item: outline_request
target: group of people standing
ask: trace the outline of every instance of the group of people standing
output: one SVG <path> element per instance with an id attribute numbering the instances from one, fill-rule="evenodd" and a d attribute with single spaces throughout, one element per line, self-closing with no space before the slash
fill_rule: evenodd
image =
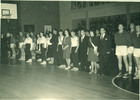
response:
<path id="1" fill-rule="evenodd" d="M 32 32 L 26 34 L 26 37 L 24 37 L 22 32 L 19 33 L 17 40 L 14 38 L 13 34 L 9 33 L 6 34 L 6 45 L 8 44 L 7 48 L 2 49 L 4 50 L 11 51 L 11 56 L 15 56 L 16 53 L 15 48 L 16 41 L 17 41 L 18 48 L 20 49 L 21 55 L 21 56 L 19 60 L 24 60 L 28 63 L 32 63 L 32 50 L 36 51 L 36 60 L 42 64 L 43 65 L 47 64 L 47 60 L 51 64 L 58 65 L 58 68 L 62 68 L 66 70 L 68 70 L 79 71 L 77 70 L 89 72 L 89 74 L 96 73 L 100 74 L 101 75 L 109 75 L 110 69 L 109 65 L 110 63 L 109 59 L 110 59 L 111 48 L 112 42 L 111 38 L 109 34 L 107 34 L 106 29 L 103 27 L 99 28 L 101 29 L 95 31 L 93 30 L 86 30 L 82 29 L 77 32 L 74 30 L 69 31 L 68 29 L 64 30 L 59 30 L 53 29 L 52 32 L 49 32 L 45 34 L 41 32 L 36 35 L 36 37 L 34 36 Z M 119 77 L 128 78 L 128 75 L 131 74 L 132 70 L 132 59 L 134 59 L 136 68 L 134 80 L 139 78 L 139 76 L 138 71 L 140 67 L 140 25 L 136 25 L 136 28 L 132 22 L 130 25 L 130 31 L 128 32 L 124 31 L 124 26 L 121 24 L 118 25 L 118 29 L 119 31 L 115 34 L 114 38 L 116 46 L 116 55 L 118 60 L 119 74 L 116 76 Z M 123 59 L 125 66 L 125 70 L 126 68 L 125 74 L 122 73 L 122 59 Z M 9 54 L 6 55 L 9 56 Z"/>

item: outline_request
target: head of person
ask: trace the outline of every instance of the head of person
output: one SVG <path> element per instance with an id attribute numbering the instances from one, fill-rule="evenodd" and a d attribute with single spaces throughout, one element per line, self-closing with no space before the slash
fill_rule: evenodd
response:
<path id="1" fill-rule="evenodd" d="M 72 32 L 70 32 L 72 37 L 74 37 L 76 34 L 77 33 L 73 30 L 70 31 Z"/>
<path id="2" fill-rule="evenodd" d="M 49 37 L 51 38 L 53 36 L 51 31 L 50 33 L 49 31 Z"/>
<path id="3" fill-rule="evenodd" d="M 86 30 L 85 34 L 86 36 L 90 36 L 90 31 L 88 30 Z"/>
<path id="4" fill-rule="evenodd" d="M 29 38 L 30 36 L 29 32 L 28 34 L 27 32 L 26 37 Z"/>
<path id="5" fill-rule="evenodd" d="M 10 33 L 10 36 L 13 37 L 13 33 Z"/>
<path id="6" fill-rule="evenodd" d="M 33 36 L 34 35 L 33 32 L 30 32 L 30 35 Z"/>
<path id="7" fill-rule="evenodd" d="M 96 35 L 99 36 L 100 36 L 100 32 L 97 28 L 96 30 Z"/>
<path id="8" fill-rule="evenodd" d="M 18 35 L 23 36 L 23 33 L 21 32 L 18 33 L 20 34 Z"/>
<path id="9" fill-rule="evenodd" d="M 101 27 L 103 28 L 100 28 L 100 31 L 101 35 L 104 34 L 106 34 L 106 32 L 105 28 Z"/>
<path id="10" fill-rule="evenodd" d="M 60 28 L 59 32 L 59 36 L 62 36 L 63 34 L 63 32 Z"/>
<path id="11" fill-rule="evenodd" d="M 40 38 L 40 33 L 37 33 L 37 38 Z"/>
<path id="12" fill-rule="evenodd" d="M 83 36 L 85 35 L 85 30 L 83 29 L 82 28 L 80 32 L 82 37 Z"/>
<path id="13" fill-rule="evenodd" d="M 81 33 L 79 29 L 78 32 L 77 31 L 79 38 L 81 35 Z"/>
<path id="14" fill-rule="evenodd" d="M 123 31 L 124 27 L 123 24 L 119 24 L 118 27 L 119 31 Z"/>
<path id="15" fill-rule="evenodd" d="M 44 36 L 43 32 L 40 32 L 40 37 L 43 37 Z"/>
<path id="16" fill-rule="evenodd" d="M 134 29 L 135 27 L 134 23 L 130 23 L 130 29 Z"/>
<path id="17" fill-rule="evenodd" d="M 70 30 L 66 29 L 64 31 L 65 36 L 69 36 L 69 31 Z"/>
<path id="18" fill-rule="evenodd" d="M 53 34 L 57 35 L 55 34 L 57 34 L 57 29 L 53 29 Z"/>
<path id="19" fill-rule="evenodd" d="M 95 34 L 93 30 L 90 30 L 90 36 L 93 37 L 95 36 Z"/>
<path id="20" fill-rule="evenodd" d="M 136 25 L 136 30 L 137 34 L 140 34 L 140 25 Z"/>
<path id="21" fill-rule="evenodd" d="M 6 37 L 10 37 L 12 35 L 8 32 L 7 31 Z"/>

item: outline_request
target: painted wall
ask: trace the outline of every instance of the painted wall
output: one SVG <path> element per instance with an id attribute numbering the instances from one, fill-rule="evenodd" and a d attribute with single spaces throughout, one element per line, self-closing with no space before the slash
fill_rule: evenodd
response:
<path id="1" fill-rule="evenodd" d="M 126 14 L 127 10 L 127 4 L 131 5 L 130 6 L 130 13 L 133 13 L 140 12 L 140 3 L 109 3 L 101 6 L 97 6 L 89 8 L 82 9 L 71 11 L 71 2 L 59 2 L 60 14 L 60 28 L 63 29 L 67 28 L 71 29 L 74 28 L 73 25 L 72 21 L 75 20 L 81 19 L 85 19 L 86 17 L 86 11 L 88 11 L 88 18 L 93 18 L 106 16 L 117 15 L 122 14 Z"/>
<path id="2" fill-rule="evenodd" d="M 30 25 L 34 24 L 35 26 L 35 33 L 41 32 L 42 31 L 43 33 L 44 29 L 44 25 L 52 25 L 53 28 L 58 28 L 60 27 L 59 16 L 59 2 L 57 1 L 52 1 L 54 2 L 48 1 L 47 2 L 41 1 L 21 1 L 20 4 L 21 9 L 20 10 L 21 19 L 20 24 L 21 22 L 22 31 L 24 31 L 24 25 L 28 25 L 32 24 Z"/>

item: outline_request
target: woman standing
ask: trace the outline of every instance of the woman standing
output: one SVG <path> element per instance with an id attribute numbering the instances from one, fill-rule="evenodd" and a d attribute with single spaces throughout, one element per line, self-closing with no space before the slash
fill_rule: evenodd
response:
<path id="1" fill-rule="evenodd" d="M 40 42 L 40 34 L 38 32 L 37 36 L 36 47 L 36 60 L 39 61 L 43 61 L 41 59 L 41 55 Z"/>
<path id="2" fill-rule="evenodd" d="M 19 43 L 19 48 L 21 52 L 21 58 L 18 60 L 25 60 L 25 52 L 23 46 L 25 38 L 24 37 L 22 32 L 19 32 L 19 39 L 18 37 L 19 41 L 18 39 Z"/>
<path id="3" fill-rule="evenodd" d="M 33 41 L 31 37 L 30 36 L 28 32 L 26 35 L 26 38 L 24 42 L 25 48 L 25 58 L 26 62 L 32 62 L 32 57 L 31 52 L 33 44 L 32 45 Z"/>
<path id="4" fill-rule="evenodd" d="M 58 68 L 65 68 L 64 63 L 63 55 L 62 44 L 64 39 L 63 32 L 62 30 L 59 31 L 58 44 L 57 48 L 58 58 Z"/>
<path id="5" fill-rule="evenodd" d="M 98 36 L 97 38 L 92 30 L 91 32 L 90 30 L 90 36 L 89 40 L 87 53 L 88 55 L 88 61 L 92 62 L 91 63 L 91 72 L 88 73 L 90 74 L 94 73 L 92 72 L 97 73 L 97 64 L 95 64 L 99 61 L 97 51 L 98 46 L 99 42 Z"/>
<path id="6" fill-rule="evenodd" d="M 65 35 L 62 47 L 63 51 L 63 58 L 66 60 L 67 66 L 65 69 L 67 70 L 71 68 L 70 65 L 70 54 L 71 42 L 71 38 L 70 38 L 68 29 L 67 29 L 64 31 Z"/>
<path id="7" fill-rule="evenodd" d="M 72 30 L 71 33 L 71 37 L 72 35 L 71 40 L 71 61 L 73 64 L 73 68 L 70 70 L 77 71 L 79 70 L 78 65 L 79 62 L 78 57 L 78 53 L 79 43 L 79 39 L 76 35 L 76 32 Z"/>
<path id="8" fill-rule="evenodd" d="M 53 53 L 53 49 L 52 44 L 50 40 L 51 40 L 53 35 L 52 34 L 50 31 L 48 34 L 48 37 L 46 38 L 47 42 L 47 58 L 49 58 L 50 59 L 49 64 L 53 64 L 54 62 Z"/>
<path id="9" fill-rule="evenodd" d="M 135 33 L 132 37 L 132 39 L 134 46 L 134 52 L 135 62 L 136 64 L 134 65 L 137 65 L 137 69 L 135 73 L 136 73 L 135 77 L 132 79 L 139 79 L 140 71 L 140 25 L 137 25 L 136 28 L 136 35 Z"/>
<path id="10" fill-rule="evenodd" d="M 46 63 L 46 48 L 47 44 L 46 43 L 46 39 L 41 31 L 40 36 L 40 43 L 41 55 L 42 63 L 40 64 L 45 65 Z"/>
<path id="11" fill-rule="evenodd" d="M 10 42 L 11 54 L 14 59 L 16 55 L 15 50 L 15 42 L 16 42 L 14 37 L 12 33 L 11 32 L 10 37 L 11 35 Z"/>

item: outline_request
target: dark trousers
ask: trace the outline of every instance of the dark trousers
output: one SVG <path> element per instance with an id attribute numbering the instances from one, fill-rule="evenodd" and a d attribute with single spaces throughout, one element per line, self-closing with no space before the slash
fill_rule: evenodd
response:
<path id="1" fill-rule="evenodd" d="M 59 65 L 57 66 L 63 65 L 65 61 L 64 62 L 63 55 L 62 45 L 59 45 L 58 48 L 58 53 L 57 51 L 58 55 L 57 53 L 58 60 L 57 64 Z"/>
<path id="2" fill-rule="evenodd" d="M 41 44 L 41 57 L 42 61 L 46 61 L 46 48 L 43 47 L 43 44 Z"/>
<path id="3" fill-rule="evenodd" d="M 107 54 L 106 52 L 104 53 L 100 53 L 99 56 L 99 63 L 100 67 L 99 70 L 99 74 L 109 75 L 110 73 L 110 63 L 112 62 L 109 61 L 110 55 L 111 54 Z"/>
<path id="4" fill-rule="evenodd" d="M 87 59 L 88 55 L 87 57 L 86 52 L 83 53 L 79 53 L 80 57 L 79 55 L 79 58 L 81 65 L 79 69 L 82 71 L 86 71 L 89 72 L 90 61 L 89 63 Z"/>
<path id="5" fill-rule="evenodd" d="M 71 62 L 72 62 L 74 67 L 78 67 L 78 61 L 79 63 L 78 57 L 78 53 L 79 52 L 75 53 L 76 47 L 72 47 L 71 54 Z"/>
<path id="6" fill-rule="evenodd" d="M 31 59 L 32 55 L 31 57 L 30 45 L 31 46 L 30 44 L 26 44 L 25 49 L 25 59 L 26 61 L 30 59 Z"/>
<path id="7" fill-rule="evenodd" d="M 58 54 L 57 49 L 57 45 L 53 45 L 53 50 L 54 60 L 54 64 L 57 65 L 58 65 Z"/>

